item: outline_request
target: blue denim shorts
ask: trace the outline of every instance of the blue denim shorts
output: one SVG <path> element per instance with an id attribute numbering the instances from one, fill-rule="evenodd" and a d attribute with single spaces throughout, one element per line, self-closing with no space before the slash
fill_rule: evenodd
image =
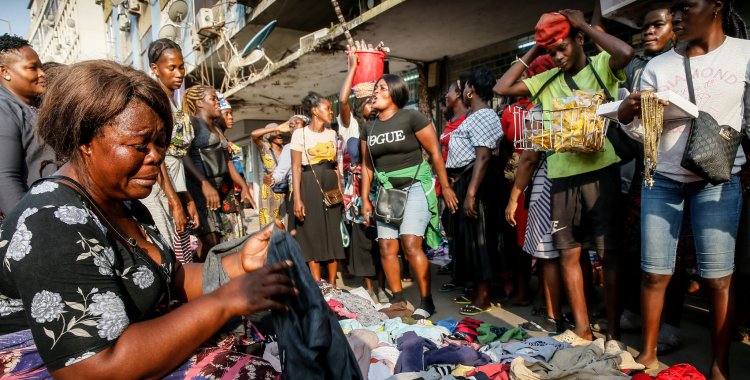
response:
<path id="1" fill-rule="evenodd" d="M 647 273 L 671 275 L 674 271 L 678 238 L 680 232 L 685 204 L 689 204 L 696 251 L 698 271 L 700 276 L 708 279 L 726 277 L 734 272 L 735 243 L 737 235 L 742 199 L 739 177 L 735 175 L 730 181 L 717 185 L 712 185 L 706 181 L 687 183 L 677 182 L 657 173 L 654 177 L 654 186 L 650 189 L 646 187 L 642 188 L 641 209 L 641 269 Z"/>
<path id="2" fill-rule="evenodd" d="M 402 235 L 411 235 L 423 237 L 431 218 L 431 214 L 421 182 L 416 182 L 410 187 L 403 220 L 400 226 L 395 226 L 377 221 L 377 231 L 378 239 L 397 239 Z"/>

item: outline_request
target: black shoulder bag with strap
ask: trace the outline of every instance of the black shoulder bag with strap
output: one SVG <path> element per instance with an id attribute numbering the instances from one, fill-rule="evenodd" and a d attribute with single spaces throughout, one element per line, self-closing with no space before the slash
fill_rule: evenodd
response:
<path id="1" fill-rule="evenodd" d="M 388 189 L 379 184 L 378 189 L 377 197 L 374 209 L 374 218 L 377 221 L 395 226 L 400 226 L 403 221 L 406 205 L 408 198 L 408 192 L 414 183 L 418 175 L 424 160 L 420 156 L 420 162 L 413 178 L 406 190 L 394 188 Z M 373 171 L 377 174 L 373 157 L 371 152 L 371 148 L 368 143 L 368 153 L 373 167 Z M 375 122 L 374 121 L 368 135 L 372 134 Z"/>
<path id="2" fill-rule="evenodd" d="M 215 181 L 221 180 L 229 171 L 228 162 L 232 159 L 229 156 L 227 148 L 228 144 L 220 131 L 217 131 L 220 141 L 198 149 L 205 173 L 206 177 Z M 191 122 L 197 121 L 200 125 L 201 121 L 191 116 Z M 210 127 L 208 132 L 211 132 Z"/>
<path id="3" fill-rule="evenodd" d="M 700 111 L 698 117 L 693 120 L 681 162 L 681 166 L 715 185 L 731 180 L 733 164 L 743 136 L 740 132 L 727 125 L 721 125 L 708 113 Z M 690 61 L 686 50 L 684 60 L 685 74 L 691 102 L 696 104 Z"/>
<path id="4" fill-rule="evenodd" d="M 614 148 L 616 154 L 621 159 L 620 164 L 624 164 L 629 162 L 637 157 L 640 149 L 638 143 L 632 139 L 620 128 L 619 124 L 612 123 L 607 130 L 606 136 Z M 592 72 L 599 85 L 603 91 L 608 102 L 614 101 L 614 99 L 604 84 L 591 62 L 590 58 L 587 56 L 587 65 L 591 67 Z M 578 90 L 579 88 L 569 73 L 565 72 L 564 78 L 568 86 L 571 90 Z"/>
<path id="5" fill-rule="evenodd" d="M 304 127 L 302 131 L 303 135 L 303 149 L 307 158 L 309 165 L 323 198 L 323 203 L 327 208 L 331 208 L 343 203 L 343 195 L 338 185 L 337 185 L 335 189 L 325 191 L 322 186 L 315 172 L 314 167 L 307 151 L 305 139 L 305 132 Z"/>

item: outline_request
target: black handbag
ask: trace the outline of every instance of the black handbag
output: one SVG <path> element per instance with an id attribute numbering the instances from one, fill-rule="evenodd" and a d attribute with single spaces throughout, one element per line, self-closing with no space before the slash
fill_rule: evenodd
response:
<path id="1" fill-rule="evenodd" d="M 219 180 L 229 173 L 228 161 L 232 159 L 231 158 L 227 149 L 228 144 L 219 130 L 218 132 L 220 141 L 216 143 L 198 149 L 201 159 L 206 177 L 213 180 Z M 191 123 L 203 123 L 198 118 L 191 117 Z"/>
<path id="2" fill-rule="evenodd" d="M 698 117 L 693 120 L 681 162 L 681 166 L 715 185 L 731 180 L 733 164 L 743 136 L 740 132 L 729 126 L 721 125 L 708 113 L 700 111 Z M 691 102 L 696 103 L 689 58 L 686 52 L 684 60 L 685 74 Z"/>
<path id="3" fill-rule="evenodd" d="M 389 224 L 393 226 L 400 226 L 403 221 L 407 200 L 408 202 L 408 190 L 412 187 L 421 168 L 422 162 L 425 160 L 421 159 L 414 176 L 406 190 L 394 188 L 387 189 L 380 185 L 378 190 L 377 197 L 374 209 L 374 219 L 383 223 Z M 368 152 L 373 166 L 373 170 L 377 173 L 371 151 L 368 145 Z M 373 126 L 370 130 L 370 135 L 372 132 Z"/>
<path id="4" fill-rule="evenodd" d="M 229 172 L 228 163 L 228 157 L 226 149 L 221 142 L 220 142 L 198 149 L 206 176 L 207 177 L 213 179 L 219 179 L 224 177 Z"/>

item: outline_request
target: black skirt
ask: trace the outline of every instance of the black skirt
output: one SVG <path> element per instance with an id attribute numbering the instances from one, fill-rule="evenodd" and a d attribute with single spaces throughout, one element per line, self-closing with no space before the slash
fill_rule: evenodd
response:
<path id="1" fill-rule="evenodd" d="M 352 223 L 350 227 L 350 238 L 348 270 L 350 274 L 360 277 L 374 277 L 381 266 L 379 244 L 376 240 L 377 238 L 377 232 L 376 228 L 372 226 L 368 227 L 362 224 Z"/>
<path id="2" fill-rule="evenodd" d="M 325 206 L 321 190 L 311 170 L 303 170 L 301 178 L 301 196 L 305 209 L 305 221 L 294 219 L 294 227 L 296 231 L 296 239 L 300 244 L 305 261 L 323 262 L 335 259 L 344 259 L 345 257 L 341 233 L 342 204 L 330 208 Z M 326 164 L 312 165 L 324 192 L 338 187 L 338 177 L 335 170 Z"/>
<path id="3" fill-rule="evenodd" d="M 450 241 L 449 249 L 454 261 L 454 281 L 461 283 L 474 280 L 480 281 L 493 279 L 493 274 L 501 265 L 502 261 L 499 254 L 499 247 L 501 243 L 500 230 L 504 221 L 500 220 L 498 211 L 500 204 L 498 194 L 493 194 L 500 186 L 500 173 L 497 167 L 490 163 L 476 197 L 475 205 L 478 215 L 476 219 L 468 217 L 463 210 L 464 203 L 472 176 L 472 169 L 466 172 L 454 183 L 453 188 L 459 201 L 457 212 L 452 215 L 453 237 Z M 461 173 L 463 168 L 458 169 L 449 169 L 449 175 Z"/>

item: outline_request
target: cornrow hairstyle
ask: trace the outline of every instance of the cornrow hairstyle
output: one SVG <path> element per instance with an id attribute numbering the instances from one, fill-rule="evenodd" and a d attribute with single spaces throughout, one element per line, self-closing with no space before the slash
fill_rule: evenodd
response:
<path id="1" fill-rule="evenodd" d="M 149 44 L 148 53 L 149 65 L 157 62 L 161 56 L 166 50 L 173 49 L 181 53 L 181 47 L 173 41 L 165 38 L 164 38 L 153 41 Z"/>
<path id="2" fill-rule="evenodd" d="M 725 0 L 722 12 L 722 25 L 724 33 L 728 36 L 741 39 L 748 39 L 747 26 L 743 19 L 735 9 L 733 0 Z"/>
<path id="3" fill-rule="evenodd" d="M 213 87 L 202 85 L 194 85 L 186 90 L 182 102 L 182 107 L 183 111 L 190 116 L 196 116 L 197 112 L 197 101 L 202 100 L 208 90 L 213 90 Z"/>
<path id="4" fill-rule="evenodd" d="M 26 46 L 30 46 L 28 41 L 16 35 L 11 35 L 5 32 L 0 38 L 0 63 L 3 63 L 5 58 L 7 54 L 21 49 Z"/>
<path id="5" fill-rule="evenodd" d="M 48 87 L 38 116 L 37 127 L 38 136 L 53 149 L 59 162 L 76 162 L 80 157 L 80 146 L 91 142 L 94 137 L 101 134 L 102 129 L 134 102 L 140 102 L 152 109 L 160 119 L 167 136 L 171 136 L 171 131 L 173 124 L 171 106 L 161 87 L 144 72 L 107 60 L 90 60 L 72 65 Z"/>

